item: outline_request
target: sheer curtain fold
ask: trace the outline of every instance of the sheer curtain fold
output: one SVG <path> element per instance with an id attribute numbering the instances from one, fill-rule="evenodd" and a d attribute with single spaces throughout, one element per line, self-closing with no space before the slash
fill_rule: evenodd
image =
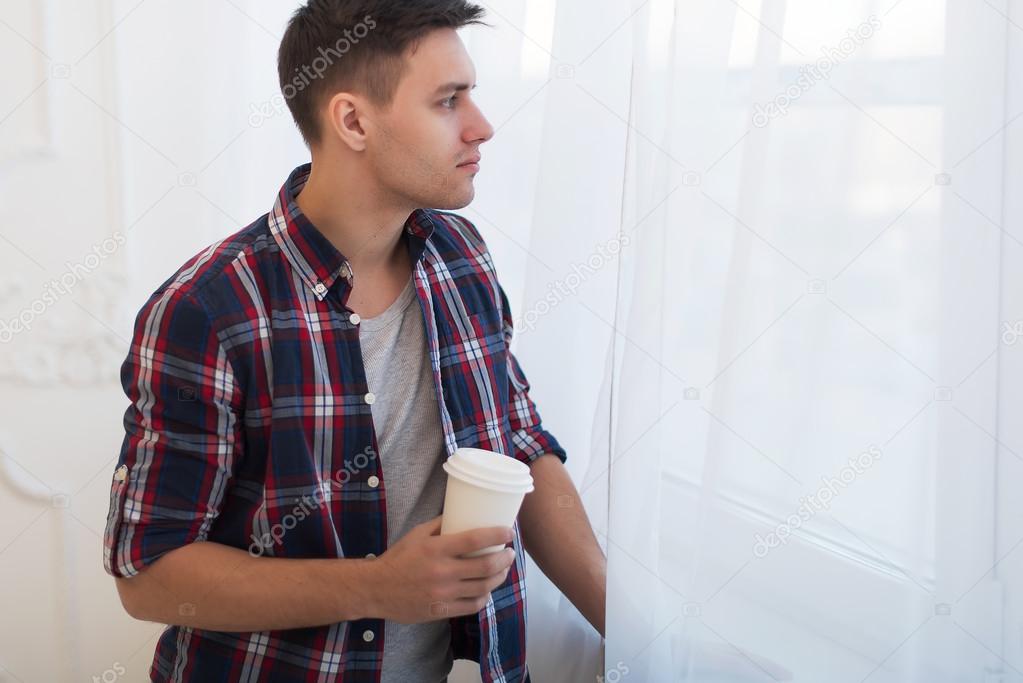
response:
<path id="1" fill-rule="evenodd" d="M 606 545 L 612 372 L 611 360 L 617 280 L 616 236 L 623 187 L 625 126 L 603 107 L 626 111 L 628 61 L 595 49 L 604 33 L 579 29 L 599 21 L 608 22 L 622 12 L 618 2 L 600 0 L 590 3 L 558 2 L 550 53 L 549 81 L 542 92 L 543 115 L 532 217 L 526 246 L 529 252 L 516 344 L 520 357 L 526 358 L 545 419 L 566 443 L 571 443 L 568 465 L 601 545 Z M 536 680 L 591 681 L 602 674 L 603 642 L 566 598 L 530 564 L 529 667 Z"/>
<path id="2" fill-rule="evenodd" d="M 593 515 L 606 495 L 607 517 L 596 524 L 609 558 L 608 636 L 602 674 L 605 680 L 694 681 L 1023 681 L 1015 589 L 1023 521 L 1005 478 L 1019 477 L 1023 436 L 1009 416 L 1023 404 L 1015 383 L 1021 346 L 1006 342 L 1023 335 L 1023 295 L 1015 269 L 1023 252 L 1017 196 L 1023 141 L 1016 120 L 1020 113 L 1021 7 L 1003 0 L 988 3 L 854 0 L 825 8 L 808 0 L 653 0 L 622 5 L 561 0 L 557 5 L 533 222 L 523 310 L 529 311 L 600 242 L 620 248 L 539 318 L 519 347 L 568 382 L 542 388 L 546 415 L 569 429 L 577 479 Z M 561 680 L 584 680 L 581 670 L 532 647 L 531 660 Z M 585 629 L 555 642 L 558 649 L 585 643 Z"/>

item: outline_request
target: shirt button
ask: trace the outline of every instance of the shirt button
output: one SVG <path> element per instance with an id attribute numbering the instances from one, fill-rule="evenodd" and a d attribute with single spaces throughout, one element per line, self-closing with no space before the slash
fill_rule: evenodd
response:
<path id="1" fill-rule="evenodd" d="M 321 281 L 315 285 L 314 289 L 317 294 L 322 295 L 327 292 L 327 288 Z"/>
<path id="2" fill-rule="evenodd" d="M 367 404 L 373 404 L 375 401 L 375 395 L 371 392 L 366 394 L 365 393 L 364 399 Z"/>
<path id="3" fill-rule="evenodd" d="M 350 322 L 355 325 L 358 325 L 361 321 L 361 317 L 357 314 L 353 313 L 349 318 Z"/>
<path id="4" fill-rule="evenodd" d="M 121 482 L 125 481 L 128 473 L 128 469 L 126 465 L 122 465 L 115 471 L 114 478 L 115 480 Z"/>
<path id="5" fill-rule="evenodd" d="M 366 556 L 367 559 L 373 559 L 377 557 L 376 554 L 372 553 L 368 553 Z"/>
<path id="6" fill-rule="evenodd" d="M 373 475 L 368 478 L 367 482 L 370 487 L 375 488 L 379 485 L 379 480 L 378 476 Z"/>
<path id="7" fill-rule="evenodd" d="M 370 642 L 374 639 L 375 635 L 372 630 L 367 630 L 363 631 L 362 637 L 365 642 Z"/>

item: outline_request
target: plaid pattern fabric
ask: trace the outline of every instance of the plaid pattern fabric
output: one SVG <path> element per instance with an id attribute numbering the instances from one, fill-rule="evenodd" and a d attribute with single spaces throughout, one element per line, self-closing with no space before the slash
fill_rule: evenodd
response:
<path id="1" fill-rule="evenodd" d="M 303 216 L 294 200 L 308 178 L 309 164 L 293 171 L 269 214 L 190 259 L 150 297 L 139 312 L 120 380 L 131 403 L 124 416 L 125 438 L 112 480 L 104 543 L 104 568 L 115 577 L 132 577 L 170 550 L 204 539 L 247 550 L 252 554 L 288 558 L 358 558 L 379 555 L 387 549 L 386 490 L 370 408 L 375 398 L 367 386 L 359 343 L 359 317 L 345 307 L 356 275 L 341 253 Z M 469 221 L 451 213 L 421 209 L 410 214 L 403 235 L 413 260 L 415 285 L 424 319 L 447 455 L 462 445 L 493 450 L 529 463 L 546 452 L 565 460 L 565 451 L 542 426 L 526 377 L 509 347 L 513 329 L 511 311 L 482 237 Z M 385 629 L 381 619 L 364 619 L 314 628 L 232 634 L 169 625 L 159 640 L 150 672 L 154 681 L 379 682 Z M 504 584 L 492 592 L 492 600 L 479 614 L 450 619 L 455 658 L 478 661 L 484 681 L 526 681 L 524 555 L 516 523 L 516 559 Z"/>

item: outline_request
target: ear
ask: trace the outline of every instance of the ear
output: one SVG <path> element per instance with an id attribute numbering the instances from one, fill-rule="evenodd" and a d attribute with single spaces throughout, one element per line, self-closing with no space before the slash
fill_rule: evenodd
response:
<path id="1" fill-rule="evenodd" d="M 329 101 L 326 110 L 326 117 L 327 131 L 344 144 L 358 152 L 364 151 L 366 147 L 366 132 L 363 126 L 363 118 L 367 109 L 367 104 L 359 97 L 350 93 L 343 92 L 335 94 Z"/>

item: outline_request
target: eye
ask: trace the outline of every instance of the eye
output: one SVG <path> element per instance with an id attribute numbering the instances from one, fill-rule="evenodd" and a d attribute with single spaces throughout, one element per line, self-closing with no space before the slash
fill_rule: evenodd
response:
<path id="1" fill-rule="evenodd" d="M 454 108 L 455 101 L 459 99 L 457 95 L 454 95 L 446 99 L 441 102 L 441 105 L 448 108 Z"/>

